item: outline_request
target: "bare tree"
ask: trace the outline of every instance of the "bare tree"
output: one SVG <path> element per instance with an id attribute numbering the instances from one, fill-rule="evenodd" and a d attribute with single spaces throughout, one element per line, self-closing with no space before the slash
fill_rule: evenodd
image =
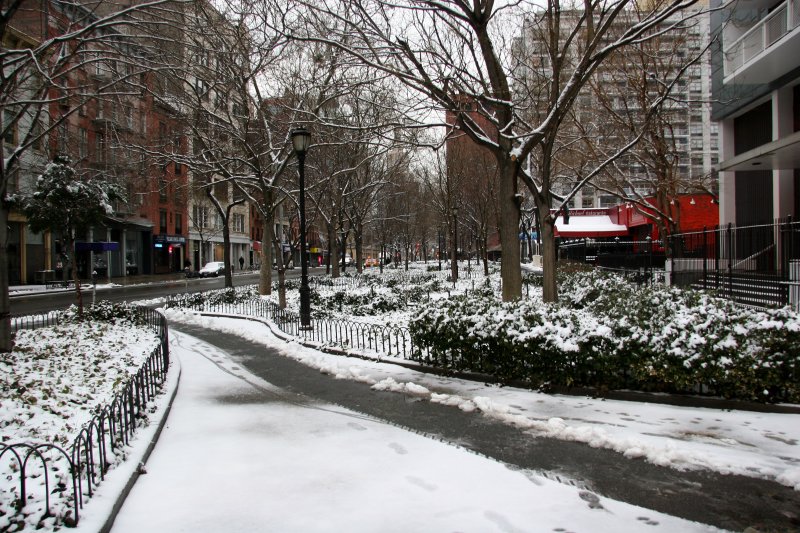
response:
<path id="1" fill-rule="evenodd" d="M 662 24 L 696 1 L 672 0 L 651 4 L 652 10 L 638 22 L 630 23 L 619 16 L 635 3 L 629 0 L 610 2 L 589 1 L 576 6 L 550 1 L 544 7 L 524 2 L 509 4 L 463 0 L 440 2 L 429 0 L 408 0 L 399 2 L 373 1 L 320 2 L 296 2 L 315 28 L 335 20 L 325 37 L 294 31 L 298 38 L 323 42 L 347 52 L 355 60 L 391 75 L 441 108 L 456 114 L 455 126 L 476 143 L 489 149 L 498 163 L 498 225 L 503 248 L 502 276 L 504 301 L 521 297 L 520 253 L 518 243 L 520 204 L 519 179 L 530 191 L 539 211 L 543 235 L 545 276 L 544 297 L 548 302 L 556 299 L 554 221 L 551 208 L 561 206 L 551 190 L 553 152 L 559 131 L 582 88 L 613 51 L 668 30 Z M 550 83 L 532 104 L 527 95 L 512 92 L 527 56 L 513 53 L 510 35 L 519 34 L 523 21 L 547 37 L 544 48 Z M 533 105 L 550 111 L 534 123 L 525 111 Z M 522 163 L 536 151 L 537 168 L 531 174 Z M 573 25 L 560 24 L 564 12 L 576 13 Z M 475 112 L 460 112 L 465 99 L 475 104 Z M 581 186 L 595 175 L 590 174 Z"/>
<path id="2" fill-rule="evenodd" d="M 703 78 L 707 76 L 709 33 L 706 15 L 693 20 L 684 20 L 672 31 L 618 51 L 610 57 L 599 74 L 590 81 L 590 100 L 594 105 L 593 121 L 579 124 L 586 141 L 580 143 L 581 151 L 588 158 L 603 160 L 628 137 L 644 130 L 639 143 L 607 168 L 595 182 L 597 188 L 634 205 L 637 210 L 659 228 L 660 235 L 665 236 L 677 231 L 680 219 L 680 194 L 690 192 L 712 192 L 716 179 L 709 167 L 697 166 L 693 156 L 711 148 L 705 141 L 699 151 L 695 143 L 704 139 L 689 132 L 707 122 L 711 102 L 704 100 L 702 90 Z M 679 90 L 673 90 L 660 107 L 660 112 L 644 124 L 646 110 L 659 101 L 677 83 Z M 640 16 L 635 10 L 630 17 Z M 690 83 L 697 86 L 687 90 Z"/>

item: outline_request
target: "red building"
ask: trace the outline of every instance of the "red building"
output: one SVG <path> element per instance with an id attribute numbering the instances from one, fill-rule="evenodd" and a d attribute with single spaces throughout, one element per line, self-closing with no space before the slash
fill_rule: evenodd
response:
<path id="1" fill-rule="evenodd" d="M 187 230 L 187 169 L 178 161 L 187 149 L 187 141 L 179 130 L 177 111 L 155 104 L 152 94 L 159 87 L 154 74 L 140 72 L 141 67 L 133 64 L 131 49 L 115 48 L 114 39 L 105 42 L 101 35 L 95 35 L 91 47 L 76 48 L 69 40 L 51 58 L 51 75 L 56 82 L 44 88 L 47 102 L 36 119 L 23 117 L 11 130 L 13 135 L 6 137 L 5 156 L 32 130 L 51 131 L 37 136 L 41 141 L 29 146 L 14 172 L 15 178 L 9 185 L 9 193 L 30 193 L 45 164 L 57 155 L 69 155 L 80 175 L 90 175 L 117 184 L 124 192 L 127 200 L 114 205 L 115 213 L 101 226 L 93 228 L 81 237 L 86 241 L 108 241 L 119 243 L 116 250 L 93 254 L 82 252 L 73 259 L 82 277 L 88 277 L 94 269 L 102 277 L 121 276 L 129 274 L 177 271 L 182 269 Z M 2 44 L 4 51 L 32 48 L 49 39 L 62 35 L 65 28 L 77 29 L 82 22 L 91 20 L 97 15 L 79 3 L 68 5 L 50 0 L 28 3 L 10 19 Z M 11 212 L 9 219 L 9 279 L 11 284 L 35 282 L 42 272 L 54 271 L 64 258 L 58 236 L 30 234 L 23 214 Z M 37 87 L 26 87 L 9 96 L 9 100 L 30 100 Z"/>

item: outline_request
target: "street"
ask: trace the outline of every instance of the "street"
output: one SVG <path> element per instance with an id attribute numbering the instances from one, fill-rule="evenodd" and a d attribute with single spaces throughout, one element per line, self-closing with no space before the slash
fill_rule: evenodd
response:
<path id="1" fill-rule="evenodd" d="M 113 302 L 147 300 L 174 294 L 192 293 L 224 288 L 224 277 L 200 278 L 182 278 L 169 281 L 159 281 L 156 275 L 148 282 L 148 276 L 140 276 L 141 283 L 108 287 L 96 291 L 96 301 L 108 300 Z M 11 296 L 10 301 L 10 315 L 17 316 L 45 313 L 52 310 L 64 309 L 75 303 L 75 290 L 51 290 L 46 292 L 25 293 Z M 233 286 L 242 286 L 258 283 L 258 271 L 233 275 Z M 286 270 L 286 279 L 300 278 L 300 269 Z M 84 304 L 92 302 L 92 291 L 90 286 L 83 293 Z M 308 269 L 311 276 L 323 274 L 326 269 L 318 267 Z M 277 281 L 277 273 L 273 270 L 273 282 Z"/>

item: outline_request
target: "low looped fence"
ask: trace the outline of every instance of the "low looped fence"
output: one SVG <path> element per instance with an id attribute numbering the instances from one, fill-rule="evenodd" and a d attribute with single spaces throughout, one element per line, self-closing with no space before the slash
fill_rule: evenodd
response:
<path id="1" fill-rule="evenodd" d="M 37 528 L 50 518 L 57 525 L 71 527 L 77 525 L 85 498 L 90 498 L 111 467 L 125 455 L 125 448 L 147 414 L 147 410 L 165 382 L 170 362 L 168 343 L 168 325 L 163 315 L 152 309 L 144 307 L 133 307 L 138 317 L 158 334 L 160 342 L 140 368 L 114 397 L 110 403 L 96 410 L 91 420 L 84 424 L 70 446 L 65 449 L 50 443 L 4 443 L 0 449 L 0 472 L 8 472 L 4 481 L 17 486 L 0 492 L 0 515 L 9 522 L 7 530 L 23 530 L 26 522 L 33 522 Z M 12 330 L 40 328 L 59 324 L 60 313 L 49 313 L 45 315 L 12 318 Z M 12 501 L 6 501 L 8 494 Z"/>
<path id="2" fill-rule="evenodd" d="M 180 296 L 169 296 L 166 302 L 166 307 L 177 307 L 203 312 L 251 316 L 270 320 L 284 333 L 323 345 L 368 352 L 379 358 L 383 356 L 397 357 L 406 359 L 410 357 L 413 351 L 411 336 L 407 328 L 395 326 L 362 323 L 340 319 L 322 318 L 312 318 L 310 328 L 303 328 L 301 324 L 299 314 L 286 309 L 281 309 L 277 303 L 264 300 L 246 300 L 231 303 L 225 302 L 193 301 Z"/>

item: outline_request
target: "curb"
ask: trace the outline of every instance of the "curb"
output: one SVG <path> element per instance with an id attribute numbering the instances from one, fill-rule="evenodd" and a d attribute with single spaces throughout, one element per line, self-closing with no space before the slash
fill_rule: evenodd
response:
<path id="1" fill-rule="evenodd" d="M 152 452 L 165 426 L 180 385 L 180 381 L 182 369 L 177 358 L 173 360 L 178 362 L 177 370 L 178 374 L 175 380 L 175 386 L 168 400 L 161 418 L 148 446 L 140 458 L 139 463 L 145 464 Z M 98 533 L 109 533 L 117 516 L 127 497 L 130 493 L 141 474 L 139 468 L 136 468 L 130 476 L 123 489 L 118 495 L 109 515 L 100 529 Z"/>

